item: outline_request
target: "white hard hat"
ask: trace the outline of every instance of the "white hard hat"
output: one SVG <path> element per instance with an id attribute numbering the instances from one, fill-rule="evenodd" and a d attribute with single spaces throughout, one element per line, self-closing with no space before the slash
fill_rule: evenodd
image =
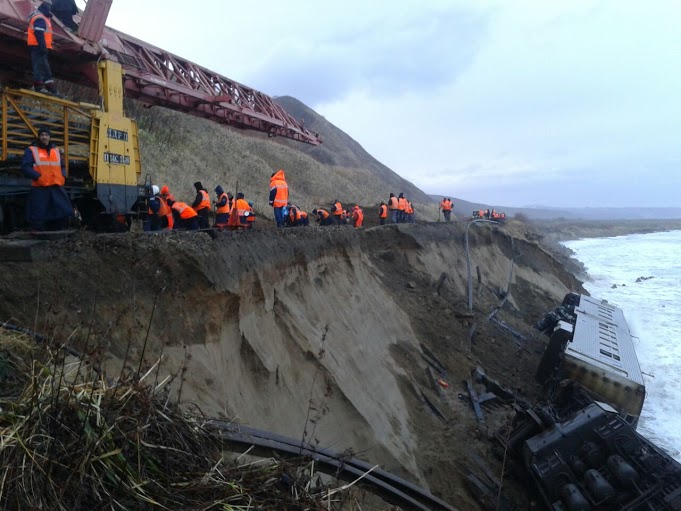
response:
<path id="1" fill-rule="evenodd" d="M 160 192 L 160 190 L 158 186 L 156 185 L 152 185 L 152 196 L 155 196 L 159 194 Z"/>

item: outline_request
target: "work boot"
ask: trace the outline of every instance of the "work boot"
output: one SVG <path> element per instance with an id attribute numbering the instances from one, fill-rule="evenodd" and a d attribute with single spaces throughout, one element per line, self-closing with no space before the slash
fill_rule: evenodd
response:
<path id="1" fill-rule="evenodd" d="M 36 92 L 44 93 L 48 92 L 43 82 L 36 81 L 33 85 L 32 90 Z"/>
<path id="2" fill-rule="evenodd" d="M 45 87 L 47 91 L 51 94 L 56 95 L 58 94 L 53 80 L 49 80 L 45 82 Z"/>

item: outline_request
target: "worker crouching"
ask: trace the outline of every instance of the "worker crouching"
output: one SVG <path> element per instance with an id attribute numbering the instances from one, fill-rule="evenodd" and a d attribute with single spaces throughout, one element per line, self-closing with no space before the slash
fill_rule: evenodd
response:
<path id="1" fill-rule="evenodd" d="M 234 207 L 232 211 L 238 219 L 238 227 L 242 229 L 248 229 L 251 227 L 251 223 L 249 221 L 249 217 L 253 214 L 252 207 L 244 198 L 244 193 L 239 192 L 236 197 L 236 201 Z"/>
<path id="2" fill-rule="evenodd" d="M 322 208 L 318 208 L 313 210 L 312 212 L 315 217 L 315 221 L 318 225 L 323 226 L 328 226 L 333 224 L 333 220 L 329 212 Z"/>
<path id="3" fill-rule="evenodd" d="M 198 230 L 199 226 L 198 214 L 196 212 L 191 206 L 183 202 L 177 202 L 171 199 L 170 198 L 167 202 L 171 208 L 174 220 L 174 230 Z"/>

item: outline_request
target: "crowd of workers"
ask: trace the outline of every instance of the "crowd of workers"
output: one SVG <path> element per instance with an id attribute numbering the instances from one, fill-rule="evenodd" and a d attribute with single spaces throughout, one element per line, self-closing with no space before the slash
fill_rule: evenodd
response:
<path id="1" fill-rule="evenodd" d="M 235 196 L 219 185 L 214 188 L 215 198 L 211 201 L 209 192 L 198 180 L 194 185 L 196 195 L 191 203 L 182 202 L 174 197 L 168 186 L 153 185 L 148 200 L 147 219 L 144 225 L 144 230 L 151 231 L 180 229 L 191 230 L 211 228 L 237 230 L 252 229 L 256 219 L 253 202 L 247 201 L 242 192 L 238 192 Z M 62 229 L 68 227 L 70 218 L 78 215 L 63 187 L 65 183 L 65 172 L 63 155 L 51 140 L 50 128 L 40 128 L 37 140 L 26 149 L 22 162 L 22 170 L 25 176 L 33 180 L 27 203 L 27 220 L 34 231 Z M 272 207 L 277 228 L 311 225 L 308 213 L 289 201 L 289 190 L 284 171 L 281 169 L 271 175 L 269 191 L 269 203 Z M 322 226 L 351 224 L 356 228 L 362 227 L 364 222 L 364 210 L 357 204 L 347 210 L 337 198 L 329 208 L 319 207 L 312 210 L 311 214 L 316 224 Z M 387 203 L 381 202 L 377 212 L 379 224 L 394 223 L 414 223 L 415 215 L 412 203 L 401 193 L 397 197 L 391 192 Z M 451 199 L 445 197 L 439 205 L 447 221 L 451 221 L 453 206 Z"/>
<path id="2" fill-rule="evenodd" d="M 337 198 L 329 207 L 319 207 L 312 210 L 311 214 L 289 201 L 289 190 L 284 171 L 281 169 L 271 175 L 269 193 L 269 203 L 272 207 L 277 228 L 309 226 L 312 218 L 315 224 L 322 226 L 343 225 L 350 224 L 357 228 L 362 227 L 364 222 L 364 211 L 357 203 L 351 208 L 345 208 Z M 145 230 L 153 231 L 169 229 L 186 229 L 193 230 L 211 227 L 210 222 L 211 203 L 208 192 L 199 181 L 194 184 L 196 195 L 192 204 L 176 201 L 167 186 L 160 188 L 152 186 L 152 196 L 148 202 L 148 220 L 145 225 Z M 212 227 L 219 229 L 245 230 L 253 228 L 256 217 L 253 207 L 253 202 L 247 202 L 243 193 L 239 192 L 235 197 L 218 185 L 215 189 L 216 199 L 212 202 L 215 213 Z M 380 226 L 389 223 L 414 223 L 415 215 L 412 203 L 401 193 L 397 197 L 391 192 L 387 203 L 381 202 L 377 214 Z M 446 197 L 440 205 L 445 214 L 446 220 L 450 221 L 453 202 Z"/>
<path id="3" fill-rule="evenodd" d="M 247 201 L 242 192 L 237 192 L 236 197 L 219 185 L 214 188 L 215 198 L 212 202 L 208 191 L 198 180 L 194 185 L 196 195 L 191 203 L 182 202 L 174 197 L 168 186 L 153 185 L 148 200 L 147 218 L 143 228 L 148 231 L 205 229 L 211 227 L 219 229 L 242 230 L 252 229 L 256 219 L 252 201 Z M 63 229 L 68 226 L 70 218 L 78 215 L 64 189 L 66 175 L 62 153 L 50 139 L 50 128 L 40 128 L 38 139 L 25 150 L 22 165 L 23 174 L 33 181 L 27 204 L 27 220 L 34 231 Z M 289 190 L 284 171 L 281 169 L 271 175 L 269 191 L 269 203 L 272 207 L 277 228 L 311 225 L 308 213 L 289 201 Z M 362 227 L 364 222 L 364 211 L 357 203 L 350 209 L 345 208 L 337 198 L 329 208 L 321 207 L 313 209 L 311 213 L 317 225 L 323 226 L 351 224 L 356 228 Z M 401 193 L 397 197 L 391 192 L 387 204 L 381 201 L 377 214 L 380 226 L 389 223 L 414 223 L 415 213 L 412 203 Z M 446 221 L 450 221 L 453 204 L 450 198 L 444 198 L 439 207 L 444 212 Z M 211 217 L 215 218 L 211 226 Z"/>
<path id="4" fill-rule="evenodd" d="M 484 210 L 480 209 L 473 212 L 473 219 L 488 219 L 500 221 L 504 221 L 506 218 L 506 214 L 503 212 L 498 212 L 494 209 L 490 210 L 489 208 Z"/>

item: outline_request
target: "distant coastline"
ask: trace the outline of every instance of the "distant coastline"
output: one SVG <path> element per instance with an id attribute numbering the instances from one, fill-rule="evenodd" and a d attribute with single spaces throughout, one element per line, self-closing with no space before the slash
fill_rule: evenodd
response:
<path id="1" fill-rule="evenodd" d="M 661 220 L 611 220 L 607 221 L 597 220 L 538 220 L 530 221 L 531 226 L 537 234 L 537 242 L 554 255 L 567 270 L 582 281 L 588 280 L 588 274 L 582 262 L 576 259 L 572 250 L 565 246 L 562 242 L 588 238 L 603 238 L 639 234 L 649 234 L 658 232 L 681 231 L 681 220 Z"/>

